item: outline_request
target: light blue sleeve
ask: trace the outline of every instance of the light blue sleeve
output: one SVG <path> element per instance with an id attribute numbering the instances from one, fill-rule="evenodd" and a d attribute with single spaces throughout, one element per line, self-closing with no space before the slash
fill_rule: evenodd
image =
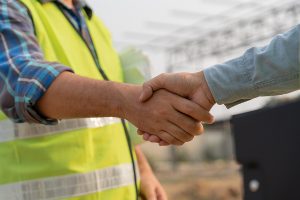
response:
<path id="1" fill-rule="evenodd" d="M 300 25 L 297 25 L 286 33 L 275 36 L 272 40 L 269 45 L 259 48 L 250 48 L 242 56 L 224 63 L 215 65 L 204 70 L 204 74 L 215 100 L 219 104 L 225 104 L 228 108 L 259 96 L 270 96 L 283 94 L 300 89 L 300 82 L 299 75 L 300 71 L 299 52 Z"/>

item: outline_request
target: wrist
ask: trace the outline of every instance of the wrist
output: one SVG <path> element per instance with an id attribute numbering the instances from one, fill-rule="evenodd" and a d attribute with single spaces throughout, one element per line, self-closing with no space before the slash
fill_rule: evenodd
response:
<path id="1" fill-rule="evenodd" d="M 111 116 L 112 116 L 120 118 L 124 118 L 124 114 L 125 110 L 124 110 L 126 106 L 123 105 L 125 104 L 124 100 L 126 92 L 123 91 L 126 90 L 125 84 L 109 81 L 107 81 L 108 86 L 108 90 L 107 93 L 111 96 L 106 100 L 109 101 L 106 106 L 109 106 L 111 111 Z M 102 95 L 103 97 L 103 94 Z"/>
<path id="2" fill-rule="evenodd" d="M 202 81 L 203 79 L 201 86 L 207 97 L 210 103 L 213 105 L 216 103 L 211 91 L 208 85 L 207 81 L 203 72 L 203 70 L 201 73 L 203 78 Z"/>
<path id="3" fill-rule="evenodd" d="M 194 73 L 194 74 L 200 82 L 199 81 L 199 85 L 198 89 L 200 89 L 203 94 L 204 94 L 207 101 L 206 106 L 207 109 L 210 110 L 212 106 L 216 103 L 211 91 L 208 85 L 204 74 L 203 71 L 198 72 Z"/>
<path id="4" fill-rule="evenodd" d="M 116 108 L 117 112 L 116 114 L 115 112 L 116 117 L 126 119 L 130 121 L 131 117 L 130 117 L 136 110 L 137 109 L 133 106 L 138 103 L 139 87 L 134 85 L 129 84 L 117 83 L 113 82 L 114 94 L 114 104 Z"/>

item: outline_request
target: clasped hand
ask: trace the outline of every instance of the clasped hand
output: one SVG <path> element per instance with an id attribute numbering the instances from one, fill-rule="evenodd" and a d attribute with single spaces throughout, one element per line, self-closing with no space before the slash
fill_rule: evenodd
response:
<path id="1" fill-rule="evenodd" d="M 203 72 L 198 72 L 196 73 L 186 73 L 164 74 L 158 76 L 148 82 L 144 83 L 142 93 L 140 97 L 140 102 L 143 102 L 145 108 L 148 108 L 149 113 L 145 118 L 150 117 L 145 122 L 153 121 L 152 126 L 148 126 L 142 122 L 138 126 L 138 134 L 143 135 L 143 138 L 151 142 L 158 143 L 162 146 L 169 145 L 181 145 L 191 140 L 196 136 L 201 134 L 204 130 L 202 123 L 203 122 L 211 124 L 215 120 L 209 112 L 212 107 L 215 103 L 215 101 L 206 82 Z"/>

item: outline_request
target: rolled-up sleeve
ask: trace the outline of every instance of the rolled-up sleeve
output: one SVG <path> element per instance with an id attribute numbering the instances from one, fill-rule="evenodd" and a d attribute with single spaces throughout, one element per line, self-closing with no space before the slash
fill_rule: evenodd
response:
<path id="1" fill-rule="evenodd" d="M 19 123 L 24 122 L 50 124 L 54 124 L 58 120 L 48 119 L 39 114 L 35 107 L 36 103 L 43 95 L 58 75 L 65 71 L 72 71 L 70 68 L 59 63 L 45 61 L 43 54 L 37 42 L 32 21 L 25 7 L 17 1 L 8 1 L 0 0 L 0 56 L 0 105 L 3 112 L 15 122 Z"/>
<path id="2" fill-rule="evenodd" d="M 217 103 L 226 105 L 226 107 L 231 107 L 235 105 L 259 96 L 270 96 L 283 94 L 300 89 L 300 68 L 299 55 L 300 25 L 297 25 L 286 33 L 275 36 L 268 46 L 257 48 L 251 48 L 245 52 L 242 56 L 224 63 L 210 67 L 204 70 L 205 77 L 212 93 Z"/>

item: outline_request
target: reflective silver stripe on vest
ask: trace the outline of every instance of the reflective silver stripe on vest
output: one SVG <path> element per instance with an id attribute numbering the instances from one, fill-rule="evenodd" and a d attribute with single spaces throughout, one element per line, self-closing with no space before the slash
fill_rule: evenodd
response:
<path id="1" fill-rule="evenodd" d="M 81 174 L 77 174 L 55 177 L 48 178 L 29 181 L 20 182 L 11 184 L 4 185 L 0 185 L 0 199 L 15 200 L 39 200 L 60 199 L 70 197 L 74 197 L 79 196 L 86 195 L 110 189 L 119 188 L 119 187 L 132 185 L 134 184 L 132 166 L 131 164 L 124 164 L 116 166 Z"/>
<path id="2" fill-rule="evenodd" d="M 102 127 L 113 124 L 117 123 L 121 123 L 120 118 L 108 117 L 102 118 L 94 118 L 74 119 L 64 120 L 60 121 L 57 125 L 48 125 L 36 124 L 22 123 L 18 124 L 14 123 L 9 120 L 0 121 L 0 142 L 4 142 L 13 140 L 18 139 L 35 137 L 69 131 L 76 130 L 84 128 L 93 128 Z"/>

